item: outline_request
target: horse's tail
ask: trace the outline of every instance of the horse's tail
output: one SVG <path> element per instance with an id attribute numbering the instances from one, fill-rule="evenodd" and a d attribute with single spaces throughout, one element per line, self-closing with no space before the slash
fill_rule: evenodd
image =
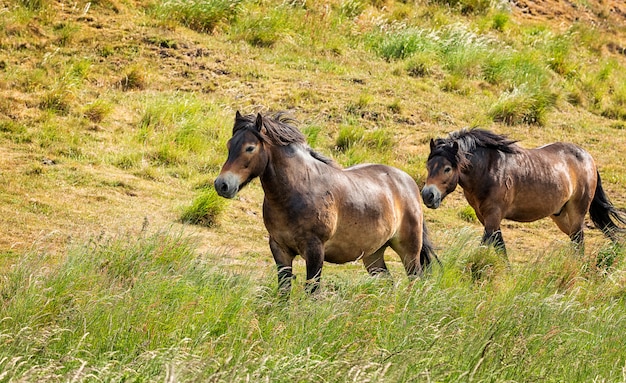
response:
<path id="1" fill-rule="evenodd" d="M 597 172 L 597 184 L 595 192 L 589 211 L 591 219 L 595 226 L 601 230 L 609 238 L 613 241 L 617 241 L 614 235 L 615 232 L 624 230 L 618 226 L 618 223 L 626 226 L 626 214 L 618 209 L 611 203 L 602 186 L 599 172 Z"/>
<path id="2" fill-rule="evenodd" d="M 425 220 L 423 218 L 423 223 L 422 242 L 422 246 L 420 254 L 420 263 L 423 270 L 428 269 L 431 264 L 433 259 L 436 260 L 440 267 L 443 267 L 442 263 L 435 252 L 434 247 L 432 243 L 429 238 Z"/>

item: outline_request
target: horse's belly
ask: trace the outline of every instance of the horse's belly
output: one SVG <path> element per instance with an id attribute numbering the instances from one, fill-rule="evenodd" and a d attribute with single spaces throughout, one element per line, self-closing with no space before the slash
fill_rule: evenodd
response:
<path id="1" fill-rule="evenodd" d="M 546 217 L 551 214 L 546 214 L 545 210 L 544 212 L 539 213 L 531 212 L 525 212 L 506 215 L 504 218 L 510 220 L 518 222 L 533 222 Z"/>
<path id="2" fill-rule="evenodd" d="M 389 236 L 377 236 L 378 240 L 373 239 L 373 237 L 356 240 L 356 238 L 345 239 L 335 237 L 325 243 L 325 249 L 324 260 L 328 262 L 340 264 L 358 260 L 364 256 L 372 254 L 379 249 L 389 240 Z"/>
<path id="3" fill-rule="evenodd" d="M 533 204 L 523 203 L 516 204 L 505 214 L 504 218 L 519 222 L 533 222 L 546 217 L 559 213 L 566 201 L 562 201 L 561 199 L 556 199 L 544 198 L 544 199 Z"/>

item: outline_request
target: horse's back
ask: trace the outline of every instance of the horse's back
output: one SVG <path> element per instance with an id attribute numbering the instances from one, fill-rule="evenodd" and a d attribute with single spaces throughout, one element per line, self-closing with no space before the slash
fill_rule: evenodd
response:
<path id="1" fill-rule="evenodd" d="M 356 182 L 360 182 L 365 185 L 374 185 L 382 188 L 397 189 L 402 189 L 402 191 L 417 197 L 419 202 L 419 189 L 414 179 L 407 173 L 397 168 L 391 166 L 380 164 L 360 164 L 344 169 L 344 174 L 349 178 Z"/>
<path id="2" fill-rule="evenodd" d="M 558 171 L 566 171 L 569 177 L 575 180 L 587 183 L 592 183 L 596 178 L 596 174 L 597 168 L 594 160 L 590 153 L 576 144 L 565 142 L 556 142 L 528 151 L 533 153 Z"/>
<path id="3" fill-rule="evenodd" d="M 590 153 L 581 147 L 575 144 L 567 142 L 555 142 L 553 143 L 547 144 L 532 150 L 537 152 L 544 156 L 550 156 L 554 155 L 558 156 L 564 160 L 578 162 L 583 164 L 593 160 L 593 159 Z"/>
<path id="4" fill-rule="evenodd" d="M 374 198 L 376 197 L 381 198 L 386 197 L 389 201 L 393 200 L 394 205 L 406 207 L 412 211 L 417 210 L 421 215 L 421 197 L 418 186 L 413 178 L 408 174 L 400 169 L 391 166 L 380 164 L 362 164 L 350 167 L 344 170 L 344 174 L 356 190 L 348 190 L 345 194 L 359 196 L 359 190 L 369 194 Z"/>

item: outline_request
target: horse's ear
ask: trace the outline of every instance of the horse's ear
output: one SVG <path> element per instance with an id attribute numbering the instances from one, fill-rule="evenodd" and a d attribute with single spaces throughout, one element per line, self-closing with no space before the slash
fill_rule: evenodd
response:
<path id="1" fill-rule="evenodd" d="M 236 120 L 238 120 L 242 118 L 242 116 L 240 112 L 239 111 L 238 109 L 236 112 Z"/>
<path id="2" fill-rule="evenodd" d="M 258 112 L 257 117 L 255 123 L 255 127 L 258 132 L 262 132 L 262 130 L 264 127 L 263 122 L 263 118 L 261 114 L 259 113 Z"/>
<path id="3" fill-rule="evenodd" d="M 454 141 L 452 145 L 452 150 L 455 154 L 458 153 L 459 149 L 459 145 L 457 141 Z"/>
<path id="4" fill-rule="evenodd" d="M 435 148 L 435 143 L 433 138 L 431 138 L 430 141 L 430 147 L 431 153 Z"/>

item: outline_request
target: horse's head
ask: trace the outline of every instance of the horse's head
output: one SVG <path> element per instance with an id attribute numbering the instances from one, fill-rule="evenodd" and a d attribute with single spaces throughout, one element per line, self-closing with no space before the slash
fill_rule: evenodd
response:
<path id="1" fill-rule="evenodd" d="M 232 198 L 245 186 L 251 181 L 262 174 L 268 164 L 269 156 L 263 136 L 265 132 L 263 117 L 259 113 L 255 119 L 253 115 L 242 116 L 237 110 L 233 131 L 233 135 L 227 143 L 228 155 L 226 162 L 223 166 L 219 176 L 215 179 L 214 186 L 217 193 L 221 196 L 227 198 Z"/>
<path id="2" fill-rule="evenodd" d="M 422 199 L 427 207 L 435 209 L 439 207 L 443 199 L 450 193 L 455 190 L 459 180 L 460 171 L 459 156 L 459 142 L 440 139 L 435 140 L 431 139 L 430 144 L 430 153 L 427 162 L 427 167 L 428 175 L 425 186 L 422 191 Z"/>

